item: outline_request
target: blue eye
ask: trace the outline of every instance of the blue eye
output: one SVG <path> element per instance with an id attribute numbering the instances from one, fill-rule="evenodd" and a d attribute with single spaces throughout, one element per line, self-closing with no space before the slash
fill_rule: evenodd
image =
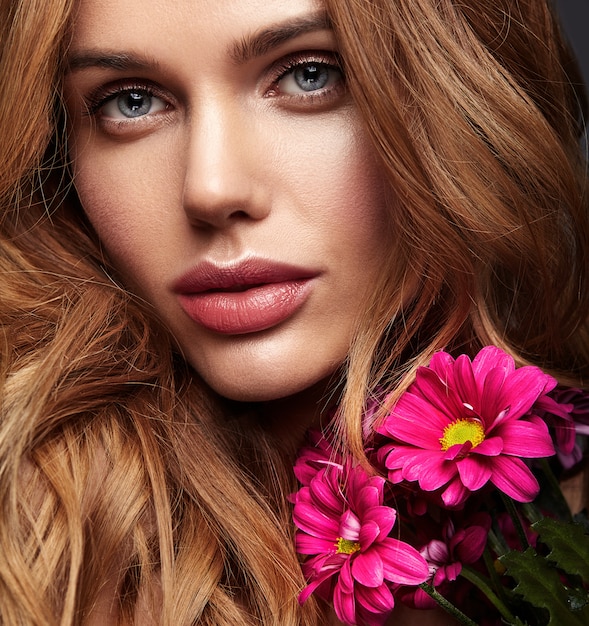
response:
<path id="1" fill-rule="evenodd" d="M 305 91 L 312 91 L 325 87 L 329 81 L 330 77 L 330 68 L 321 64 L 310 64 L 306 66 L 296 68 L 293 72 L 293 81 Z"/>
<path id="2" fill-rule="evenodd" d="M 287 71 L 278 82 L 280 92 L 289 95 L 296 95 L 305 92 L 307 93 L 332 88 L 341 82 L 343 77 L 341 72 L 338 67 L 330 64 L 319 62 L 306 62 L 296 65 Z"/>
<path id="3" fill-rule="evenodd" d="M 148 91 L 144 89 L 128 89 L 115 94 L 106 102 L 101 106 L 101 113 L 103 117 L 120 120 L 136 118 L 166 110 L 166 103 L 161 99 L 153 95 Z"/>

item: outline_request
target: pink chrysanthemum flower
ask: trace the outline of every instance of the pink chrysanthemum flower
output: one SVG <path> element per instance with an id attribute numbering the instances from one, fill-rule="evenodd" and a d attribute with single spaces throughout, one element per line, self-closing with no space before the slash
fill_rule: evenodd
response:
<path id="1" fill-rule="evenodd" d="M 296 494 L 293 518 L 297 528 L 296 543 L 298 553 L 309 556 L 302 566 L 309 583 L 298 598 L 303 602 L 314 592 L 324 599 L 332 601 L 337 617 L 346 624 L 374 626 L 383 625 L 394 606 L 392 584 L 416 585 L 427 579 L 429 572 L 427 564 L 417 550 L 407 544 L 389 536 L 396 520 L 396 510 L 383 505 L 384 478 L 369 475 L 359 466 L 330 463 L 320 469 L 314 478 Z"/>
<path id="2" fill-rule="evenodd" d="M 470 493 L 479 490 L 490 481 L 500 490 L 515 500 L 525 502 L 533 500 L 539 491 L 539 485 L 523 459 L 546 457 L 554 455 L 554 448 L 545 422 L 532 413 L 534 404 L 556 386 L 556 380 L 535 367 L 527 366 L 516 369 L 513 359 L 498 348 L 492 346 L 482 349 L 472 362 L 465 354 L 455 359 L 445 352 L 434 354 L 429 367 L 418 368 L 415 381 L 401 397 L 378 429 L 380 433 L 391 438 L 394 442 L 384 445 L 378 454 L 388 470 L 391 482 L 417 481 L 421 489 L 429 491 L 443 490 L 441 495 L 446 507 L 457 507 L 464 503 Z"/>

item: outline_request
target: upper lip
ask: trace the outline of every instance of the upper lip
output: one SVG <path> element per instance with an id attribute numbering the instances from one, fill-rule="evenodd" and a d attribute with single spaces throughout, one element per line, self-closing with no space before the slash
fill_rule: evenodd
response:
<path id="1" fill-rule="evenodd" d="M 302 280 L 314 277 L 319 273 L 310 269 L 281 262 L 257 258 L 249 258 L 242 261 L 226 264 L 219 264 L 208 261 L 202 261 L 182 275 L 173 285 L 174 292 L 181 294 L 196 294 L 211 291 L 234 291 L 251 288 L 256 286 L 293 280 Z"/>

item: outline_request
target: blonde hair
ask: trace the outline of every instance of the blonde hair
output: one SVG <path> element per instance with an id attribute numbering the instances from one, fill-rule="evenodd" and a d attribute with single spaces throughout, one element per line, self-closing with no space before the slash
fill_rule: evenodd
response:
<path id="1" fill-rule="evenodd" d="M 0 430 L 0 622 L 10 624 L 82 624 L 100 602 L 101 589 L 115 585 L 119 623 L 132 623 L 138 603 L 167 624 L 322 624 L 325 616 L 312 601 L 300 608 L 295 598 L 303 582 L 293 549 L 286 496 L 292 488 L 289 456 L 251 417 L 231 416 L 228 407 L 210 394 L 176 354 L 173 341 L 145 305 L 111 281 L 98 245 L 69 186 L 61 142 L 58 88 L 73 0 L 2 0 L 0 76 L 17 78 L 0 98 L 0 295 L 2 412 Z M 376 147 L 391 190 L 391 223 L 399 242 L 351 347 L 343 399 L 342 432 L 349 450 L 361 455 L 360 416 L 366 393 L 378 386 L 405 384 L 402 376 L 440 347 L 469 352 L 488 342 L 510 350 L 520 362 L 535 362 L 556 372 L 564 382 L 579 384 L 587 373 L 587 258 L 589 243 L 585 170 L 578 144 L 581 92 L 573 88 L 574 67 L 547 6 L 540 0 L 513 2 L 429 0 L 326 1 L 339 41 L 349 87 Z"/>

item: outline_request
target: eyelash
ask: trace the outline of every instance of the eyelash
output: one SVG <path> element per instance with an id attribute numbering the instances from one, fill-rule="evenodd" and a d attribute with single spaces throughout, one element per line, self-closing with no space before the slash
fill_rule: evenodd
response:
<path id="1" fill-rule="evenodd" d="M 312 105 L 322 101 L 328 101 L 339 96 L 343 89 L 345 81 L 338 57 L 335 53 L 296 53 L 281 59 L 272 66 L 268 72 L 272 77 L 270 86 L 265 93 L 265 97 L 274 98 L 285 98 L 294 103 Z M 171 107 L 169 95 L 155 84 L 148 81 L 142 82 L 135 80 L 127 83 L 123 80 L 100 87 L 89 93 L 85 98 L 86 115 L 92 117 L 100 117 L 101 110 L 112 100 L 123 95 L 138 92 L 150 98 L 159 98 L 167 104 L 165 111 Z M 297 69 L 313 65 L 321 66 L 332 72 L 339 72 L 340 76 L 335 85 L 299 94 L 287 94 L 280 91 L 279 84 Z M 126 120 L 109 120 L 114 123 L 121 124 L 133 122 L 133 117 Z M 136 121 L 147 116 L 139 116 Z"/>

